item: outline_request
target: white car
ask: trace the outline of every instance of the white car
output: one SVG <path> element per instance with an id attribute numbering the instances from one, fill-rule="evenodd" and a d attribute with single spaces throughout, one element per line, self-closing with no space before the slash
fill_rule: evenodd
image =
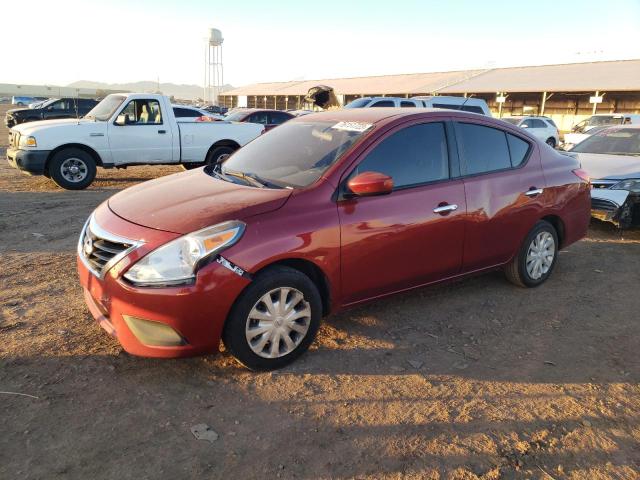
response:
<path id="1" fill-rule="evenodd" d="M 489 108 L 485 100 L 476 98 L 452 96 L 417 96 L 412 98 L 398 97 L 364 97 L 358 98 L 345 105 L 344 108 L 362 108 L 383 107 L 416 108 L 439 108 L 459 110 L 491 116 Z"/>
<path id="2" fill-rule="evenodd" d="M 500 119 L 525 129 L 534 136 L 543 141 L 553 148 L 559 145 L 559 131 L 554 121 L 548 117 L 540 116 L 514 116 L 510 117 L 503 117 Z"/>
<path id="3" fill-rule="evenodd" d="M 574 146 L 578 144 L 596 132 L 606 127 L 616 125 L 621 125 L 640 124 L 640 115 L 636 114 L 620 113 L 622 114 L 597 114 L 579 122 L 573 127 L 571 133 L 564 134 L 564 142 L 562 148 L 565 150 L 569 150 Z"/>
<path id="4" fill-rule="evenodd" d="M 183 122 L 176 119 L 169 99 L 161 94 L 111 94 L 98 104 L 83 119 L 65 119 L 29 122 L 17 125 L 10 130 L 7 158 L 10 165 L 29 174 L 46 175 L 63 188 L 73 190 L 83 189 L 90 185 L 95 177 L 97 166 L 108 168 L 119 168 L 139 164 L 180 164 L 187 168 L 219 163 L 239 148 L 260 135 L 264 129 L 263 125 L 250 123 L 214 122 Z"/>
<path id="5" fill-rule="evenodd" d="M 212 113 L 202 109 L 185 105 L 176 105 L 172 105 L 175 118 L 180 122 L 192 122 L 211 121 L 224 120 L 223 116 L 218 114 Z"/>

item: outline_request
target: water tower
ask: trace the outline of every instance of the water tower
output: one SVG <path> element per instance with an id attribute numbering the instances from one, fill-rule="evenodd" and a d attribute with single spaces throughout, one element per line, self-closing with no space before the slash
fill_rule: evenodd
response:
<path id="1" fill-rule="evenodd" d="M 224 83 L 223 73 L 222 52 L 223 37 L 221 31 L 214 28 L 209 28 L 208 37 L 206 40 L 205 55 L 204 101 L 207 103 L 218 105 L 218 97 L 222 90 Z"/>

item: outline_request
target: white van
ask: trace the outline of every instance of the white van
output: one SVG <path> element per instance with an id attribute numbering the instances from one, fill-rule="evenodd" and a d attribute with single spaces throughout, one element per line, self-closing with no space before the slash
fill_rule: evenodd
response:
<path id="1" fill-rule="evenodd" d="M 396 97 L 362 97 L 356 99 L 344 106 L 344 108 L 362 108 L 385 107 L 414 108 L 418 107 L 439 108 L 459 110 L 491 116 L 487 103 L 483 99 L 452 96 L 417 96 L 412 98 Z"/>

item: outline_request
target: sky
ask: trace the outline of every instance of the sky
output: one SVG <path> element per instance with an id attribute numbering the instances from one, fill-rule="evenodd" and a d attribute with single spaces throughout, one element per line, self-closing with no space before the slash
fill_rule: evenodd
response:
<path id="1" fill-rule="evenodd" d="M 145 80 L 203 85 L 205 40 L 209 26 L 220 29 L 223 34 L 224 82 L 237 86 L 261 82 L 441 71 L 462 69 L 619 59 L 640 58 L 640 0 L 505 1 L 475 0 L 399 0 L 391 1 L 329 0 L 299 1 L 280 0 L 139 0 L 4 0 L 1 9 L 3 19 L 20 19 L 2 22 L 0 49 L 0 83 L 65 85 L 80 80 L 121 83 Z"/>

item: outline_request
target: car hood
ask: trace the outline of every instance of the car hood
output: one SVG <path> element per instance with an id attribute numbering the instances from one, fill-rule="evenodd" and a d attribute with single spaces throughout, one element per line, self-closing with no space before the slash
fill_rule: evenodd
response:
<path id="1" fill-rule="evenodd" d="M 17 114 L 21 114 L 21 113 L 30 111 L 30 109 L 26 108 L 16 108 L 14 109 L 10 109 L 6 111 L 6 114 L 10 114 L 12 115 Z"/>
<path id="2" fill-rule="evenodd" d="M 581 163 L 582 168 L 587 172 L 592 179 L 617 179 L 640 178 L 640 156 L 631 156 L 603 154 L 579 153 L 574 153 L 574 155 Z"/>
<path id="3" fill-rule="evenodd" d="M 81 125 L 90 124 L 95 124 L 94 120 L 85 119 L 68 118 L 62 119 L 41 120 L 20 124 L 12 128 L 12 130 L 20 132 L 22 135 L 34 133 L 36 131 L 41 128 L 62 127 L 75 124 Z"/>
<path id="4" fill-rule="evenodd" d="M 258 188 L 236 184 L 213 178 L 201 168 L 160 178 L 131 187 L 111 197 L 108 202 L 111 211 L 125 220 L 150 228 L 182 234 L 188 233 L 229 220 L 243 220 L 251 216 L 276 210 L 284 205 L 292 192 L 290 189 L 276 189 Z"/>

